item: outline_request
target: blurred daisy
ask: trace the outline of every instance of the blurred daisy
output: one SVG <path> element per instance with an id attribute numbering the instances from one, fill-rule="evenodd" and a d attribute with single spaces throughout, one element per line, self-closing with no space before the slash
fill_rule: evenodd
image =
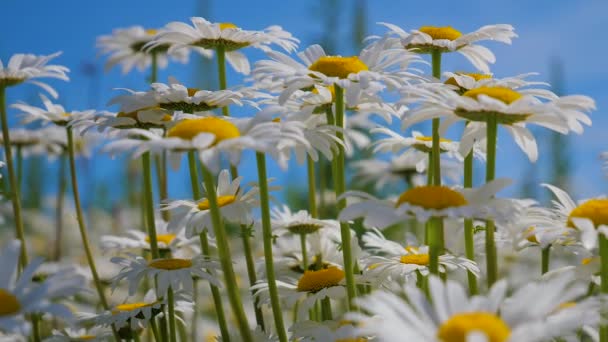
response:
<path id="1" fill-rule="evenodd" d="M 133 26 L 128 28 L 116 29 L 109 35 L 104 35 L 97 38 L 97 48 L 100 49 L 101 54 L 110 55 L 106 64 L 106 70 L 120 64 L 123 75 L 127 73 L 135 67 L 140 71 L 143 71 L 152 65 L 154 58 L 157 66 L 162 69 L 166 68 L 170 59 L 183 63 L 188 61 L 189 53 L 189 49 L 172 49 L 170 52 L 167 44 L 157 46 L 153 49 L 145 50 L 144 46 L 163 32 L 153 29 L 145 29 L 140 26 Z M 201 49 L 199 52 L 205 54 L 205 51 Z"/>
<path id="2" fill-rule="evenodd" d="M 464 287 L 457 282 L 449 280 L 445 282 L 434 276 L 429 278 L 429 289 L 432 304 L 420 289 L 410 285 L 403 288 L 407 301 L 397 294 L 381 290 L 366 297 L 357 299 L 358 306 L 365 314 L 353 313 L 349 316 L 355 321 L 360 323 L 358 331 L 374 336 L 381 341 L 401 341 L 405 340 L 434 342 L 439 340 L 443 342 L 480 341 L 505 342 L 512 341 L 545 341 L 569 333 L 573 333 L 583 325 L 584 310 L 572 310 L 561 316 L 554 315 L 565 303 L 570 302 L 584 294 L 586 287 L 573 284 L 571 274 L 556 279 L 528 283 L 508 296 L 506 280 L 498 281 L 485 296 L 476 296 L 469 298 Z"/>
<path id="3" fill-rule="evenodd" d="M 304 342 L 340 341 L 344 341 L 363 342 L 368 340 L 359 336 L 355 327 L 348 321 L 341 321 L 327 320 L 322 322 L 308 321 L 295 322 L 290 329 L 293 337 L 299 341 Z"/>
<path id="4" fill-rule="evenodd" d="M 71 296 L 83 290 L 84 278 L 71 271 L 59 272 L 49 276 L 42 282 L 32 282 L 32 276 L 42 263 L 42 259 L 36 259 L 26 266 L 18 276 L 17 272 L 20 248 L 20 241 L 13 240 L 4 246 L 0 255 L 0 330 L 7 332 L 16 332 L 29 335 L 30 324 L 26 317 L 32 314 L 46 314 L 68 320 L 72 320 L 72 314 L 68 307 L 57 302 L 57 300 Z"/>
<path id="5" fill-rule="evenodd" d="M 432 217 L 455 218 L 465 218 L 494 219 L 498 221 L 508 221 L 518 209 L 513 202 L 507 199 L 500 199 L 494 198 L 495 194 L 512 182 L 506 179 L 499 179 L 486 184 L 479 188 L 473 189 L 454 189 L 444 186 L 422 186 L 412 188 L 404 192 L 395 200 L 380 200 L 364 192 L 347 192 L 344 196 L 357 198 L 361 201 L 349 205 L 338 215 L 341 222 L 363 217 L 365 226 L 383 229 L 398 222 L 411 218 L 415 218 L 420 222 L 425 222 Z"/>
<path id="6" fill-rule="evenodd" d="M 39 56 L 31 54 L 16 54 L 11 57 L 6 65 L 0 59 L 0 87 L 4 88 L 14 86 L 26 82 L 39 86 L 51 95 L 52 97 L 57 98 L 58 94 L 52 87 L 45 83 L 32 79 L 41 78 L 54 78 L 66 81 L 69 80 L 67 73 L 69 69 L 63 66 L 57 65 L 49 65 L 48 63 L 54 58 L 62 54 L 58 51 L 57 53 L 45 56 L 43 55 Z"/>
<path id="7" fill-rule="evenodd" d="M 279 341 L 279 337 L 271 334 L 271 333 L 263 331 L 259 326 L 256 329 L 251 331 L 252 338 L 251 342 L 275 342 Z M 224 339 L 221 335 L 216 336 L 208 342 L 222 342 L 228 340 L 230 341 L 241 342 L 243 341 L 241 334 L 237 331 L 231 331 L 229 338 Z"/>
<path id="8" fill-rule="evenodd" d="M 161 46 L 169 46 L 168 52 L 186 48 L 202 48 L 209 57 L 209 50 L 215 50 L 222 49 L 225 53 L 226 59 L 237 72 L 249 75 L 250 67 L 247 57 L 238 50 L 247 47 L 253 47 L 268 52 L 271 45 L 276 45 L 289 52 L 295 50 L 299 41 L 288 32 L 283 30 L 280 26 L 271 26 L 261 31 L 244 30 L 231 23 L 212 23 L 201 17 L 191 17 L 192 26 L 182 22 L 172 22 L 166 25 L 154 40 L 146 45 L 146 49 L 155 49 Z"/>
<path id="9" fill-rule="evenodd" d="M 279 99 L 279 103 L 284 103 L 292 94 L 298 90 L 316 85 L 331 86 L 336 85 L 346 89 L 352 88 L 351 93 L 356 95 L 359 91 L 364 90 L 372 94 L 381 90 L 387 85 L 392 88 L 397 88 L 415 78 L 420 77 L 405 70 L 410 63 L 420 60 L 415 54 L 404 53 L 402 49 L 386 49 L 382 40 L 365 47 L 359 56 L 328 56 L 320 45 L 312 45 L 297 55 L 303 62 L 297 61 L 286 55 L 278 52 L 267 53 L 272 60 L 258 61 L 252 75 L 257 82 L 283 82 L 283 90 Z"/>
<path id="10" fill-rule="evenodd" d="M 64 152 L 64 146 L 63 141 L 58 141 L 62 138 L 62 140 L 67 140 L 65 130 L 60 128 L 59 132 L 54 128 L 58 127 L 49 126 L 44 128 L 37 129 L 17 128 L 10 128 L 10 144 L 16 149 L 20 149 L 23 157 L 34 156 L 45 156 L 52 159 L 60 155 Z M 0 142 L 4 142 L 1 136 L 0 138 Z"/>
<path id="11" fill-rule="evenodd" d="M 427 26 L 423 26 L 416 30 L 412 30 L 409 33 L 395 25 L 386 23 L 379 23 L 389 29 L 387 36 L 397 36 L 399 40 L 399 45 L 408 50 L 420 53 L 430 53 L 437 52 L 444 53 L 457 51 L 467 59 L 479 70 L 489 74 L 489 68 L 488 63 L 495 63 L 495 56 L 490 50 L 480 45 L 474 44 L 480 41 L 489 40 L 501 42 L 507 44 L 511 44 L 513 38 L 517 37 L 512 26 L 504 24 L 492 25 L 484 26 L 473 32 L 465 34 L 449 26 L 443 27 Z"/>
<path id="12" fill-rule="evenodd" d="M 313 234 L 324 228 L 335 228 L 335 221 L 331 220 L 322 220 L 313 218 L 306 210 L 300 210 L 294 213 L 292 213 L 288 206 L 284 205 L 281 207 L 275 207 L 271 210 L 271 214 L 273 231 L 276 235 L 281 236 L 286 234 L 301 235 Z"/>
<path id="13" fill-rule="evenodd" d="M 52 335 L 45 339 L 44 338 L 44 342 L 64 342 L 87 341 L 99 342 L 104 341 L 108 341 L 113 338 L 111 330 L 96 327 L 89 329 L 84 328 L 78 329 L 67 328 L 60 330 L 53 330 Z"/>
<path id="14" fill-rule="evenodd" d="M 218 177 L 216 193 L 219 209 L 223 219 L 228 222 L 249 225 L 253 224 L 252 211 L 258 204 L 258 187 L 252 187 L 246 192 L 241 185 L 242 177 L 238 177 L 232 180 L 228 170 L 222 170 Z M 197 201 L 185 200 L 177 200 L 166 203 L 161 210 L 170 210 L 172 214 L 167 227 L 167 231 L 178 231 L 185 226 L 185 236 L 189 238 L 197 236 L 204 231 L 213 234 L 209 200 L 205 197 Z"/>
<path id="15" fill-rule="evenodd" d="M 51 122 L 59 126 L 65 126 L 74 121 L 84 120 L 92 118 L 95 114 L 95 110 L 79 111 L 75 111 L 67 112 L 62 105 L 52 103 L 47 97 L 41 94 L 40 97 L 44 106 L 44 108 L 33 106 L 23 103 L 17 103 L 10 106 L 22 112 L 21 115 L 23 118 L 23 123 L 26 124 L 37 122 L 47 123 Z"/>
<path id="16" fill-rule="evenodd" d="M 362 278 L 375 285 L 384 283 L 403 282 L 409 282 L 419 274 L 426 277 L 429 273 L 429 250 L 428 246 L 402 245 L 393 241 L 388 240 L 377 230 L 364 234 L 362 240 L 364 245 L 369 248 L 373 254 L 367 257 L 363 258 L 362 262 L 365 267 Z M 469 271 L 479 277 L 480 271 L 475 262 L 465 258 L 447 254 L 439 255 L 439 272 L 444 273 L 458 269 Z"/>
<path id="17" fill-rule="evenodd" d="M 216 286 L 221 287 L 220 281 L 210 274 L 204 269 L 219 269 L 219 263 L 211 261 L 200 255 L 194 257 L 190 259 L 180 258 L 176 258 L 156 259 L 149 261 L 142 257 L 130 254 L 128 258 L 118 257 L 113 257 L 110 261 L 123 267 L 118 275 L 113 278 L 113 288 L 115 289 L 122 280 L 127 280 L 129 287 L 129 294 L 132 295 L 136 293 L 140 285 L 142 278 L 147 277 L 151 282 L 157 281 L 157 295 L 160 297 L 165 296 L 169 288 L 175 291 L 183 290 L 187 293 L 192 293 L 193 289 L 193 277 L 196 276 L 201 279 L 206 280 Z"/>

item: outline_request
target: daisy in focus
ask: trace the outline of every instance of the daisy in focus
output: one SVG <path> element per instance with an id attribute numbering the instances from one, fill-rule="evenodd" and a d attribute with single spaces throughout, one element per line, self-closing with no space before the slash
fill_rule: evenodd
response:
<path id="1" fill-rule="evenodd" d="M 39 78 L 53 78 L 68 81 L 69 79 L 67 75 L 69 69 L 60 65 L 53 65 L 47 64 L 53 59 L 62 53 L 58 52 L 47 56 L 43 55 L 39 56 L 31 54 L 16 54 L 11 57 L 6 65 L 0 59 L 0 88 L 3 89 L 20 84 L 25 82 L 37 85 L 48 93 L 54 98 L 58 97 L 57 92 L 49 85 L 40 81 L 33 80 Z"/>
<path id="2" fill-rule="evenodd" d="M 419 53 L 438 53 L 457 52 L 461 54 L 471 62 L 476 68 L 485 73 L 489 73 L 489 68 L 488 64 L 494 63 L 496 59 L 494 55 L 490 50 L 483 46 L 475 44 L 480 41 L 489 40 L 495 41 L 507 44 L 511 44 L 513 38 L 517 37 L 512 26 L 504 24 L 492 25 L 484 26 L 473 32 L 464 34 L 450 26 L 443 27 L 429 26 L 423 26 L 416 30 L 412 30 L 408 32 L 395 25 L 386 23 L 379 24 L 386 27 L 390 30 L 385 35 L 397 38 L 394 44 L 408 50 Z"/>
<path id="3" fill-rule="evenodd" d="M 209 56 L 209 50 L 221 51 L 221 55 L 225 54 L 225 58 L 236 71 L 243 74 L 250 74 L 250 65 L 246 56 L 238 50 L 248 47 L 256 48 L 266 52 L 270 51 L 270 46 L 275 45 L 289 52 L 295 50 L 299 41 L 279 26 L 271 26 L 261 31 L 244 30 L 231 23 L 213 23 L 201 17 L 190 17 L 192 25 L 181 22 L 172 22 L 166 25 L 155 39 L 146 45 L 146 49 L 155 49 L 161 46 L 168 46 L 169 53 L 175 50 L 185 49 L 203 49 L 205 55 Z"/>

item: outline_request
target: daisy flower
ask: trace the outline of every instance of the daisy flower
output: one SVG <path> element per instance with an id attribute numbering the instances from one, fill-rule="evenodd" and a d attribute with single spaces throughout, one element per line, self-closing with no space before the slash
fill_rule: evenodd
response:
<path id="1" fill-rule="evenodd" d="M 297 61 L 286 55 L 278 52 L 269 52 L 268 56 L 272 59 L 258 62 L 253 72 L 253 77 L 256 82 L 268 83 L 282 82 L 283 90 L 279 99 L 279 103 L 284 103 L 292 94 L 298 90 L 316 85 L 331 86 L 339 86 L 346 89 L 352 88 L 352 95 L 362 90 L 372 94 L 387 87 L 397 88 L 415 78 L 420 77 L 405 70 L 410 63 L 420 60 L 415 54 L 404 53 L 402 49 L 386 49 L 385 42 L 381 40 L 370 45 L 363 49 L 360 55 L 347 57 L 339 56 L 328 56 L 320 45 L 313 45 L 298 54 L 302 62 Z"/>
<path id="2" fill-rule="evenodd" d="M 231 23 L 212 23 L 201 17 L 191 17 L 192 26 L 182 22 L 172 22 L 166 25 L 154 40 L 145 46 L 149 49 L 155 49 L 161 46 L 169 46 L 168 50 L 171 54 L 172 50 L 181 49 L 202 48 L 209 57 L 209 50 L 222 50 L 227 60 L 236 71 L 243 74 L 250 74 L 250 65 L 248 59 L 239 50 L 246 47 L 253 47 L 268 52 L 271 45 L 276 45 L 288 52 L 295 50 L 299 41 L 288 32 L 283 30 L 280 26 L 271 26 L 261 31 L 244 30 Z"/>
<path id="3" fill-rule="evenodd" d="M 401 281 L 409 282 L 419 274 L 426 276 L 429 274 L 429 246 L 403 245 L 387 239 L 377 230 L 364 234 L 362 239 L 364 246 L 368 248 L 373 254 L 363 259 L 361 264 L 365 265 L 362 278 L 376 285 L 384 283 L 400 282 Z M 469 271 L 479 277 L 480 271 L 475 262 L 465 258 L 447 254 L 439 255 L 439 272 L 445 273 L 452 270 L 461 269 L 465 271 Z"/>
<path id="4" fill-rule="evenodd" d="M 548 94 L 538 89 L 531 89 L 515 90 L 508 87 L 491 85 L 475 88 L 468 90 L 461 95 L 448 86 L 441 90 L 423 91 L 422 104 L 403 119 L 403 128 L 425 120 L 444 117 L 440 130 L 444 133 L 449 126 L 459 121 L 467 121 L 472 122 L 466 126 L 461 139 L 460 151 L 469 151 L 473 143 L 486 138 L 486 127 L 488 122 L 495 121 L 497 125 L 504 127 L 513 137 L 518 146 L 525 152 L 531 161 L 535 161 L 538 156 L 538 151 L 535 138 L 525 125 L 530 124 L 535 124 L 563 134 L 573 131 L 579 135 L 583 130 L 583 124 L 590 126 L 591 122 L 586 113 L 595 109 L 595 102 L 589 97 L 578 95 L 560 97 L 547 100 Z M 408 91 L 404 90 L 405 98 L 411 95 Z M 413 90 L 419 97 L 422 92 Z"/>
<path id="5" fill-rule="evenodd" d="M 488 64 L 494 63 L 496 59 L 493 53 L 485 47 L 475 44 L 480 41 L 487 40 L 496 41 L 507 44 L 511 44 L 513 38 L 517 37 L 512 26 L 504 24 L 492 25 L 486 25 L 473 32 L 464 34 L 450 26 L 443 27 L 427 26 L 423 26 L 418 29 L 407 32 L 395 25 L 387 23 L 379 23 L 389 29 L 387 36 L 399 37 L 397 44 L 408 50 L 420 53 L 444 53 L 457 51 L 470 61 L 476 68 L 483 72 L 488 73 L 489 69 Z"/>
<path id="6" fill-rule="evenodd" d="M 40 97 L 43 104 L 44 108 L 33 106 L 23 103 L 12 104 L 11 107 L 21 111 L 21 115 L 23 118 L 23 123 L 27 124 L 35 122 L 52 123 L 58 126 L 65 126 L 74 121 L 84 120 L 92 118 L 95 114 L 95 110 L 79 111 L 73 111 L 69 112 L 61 105 L 52 103 L 47 97 L 41 94 Z"/>
<path id="7" fill-rule="evenodd" d="M 60 330 L 53 330 L 52 335 L 44 340 L 44 342 L 63 342 L 86 341 L 99 342 L 112 340 L 113 336 L 111 331 L 99 327 L 95 327 L 91 329 L 84 328 L 78 329 L 67 328 Z"/>
<path id="8" fill-rule="evenodd" d="M 193 276 L 206 280 L 218 287 L 221 287 L 220 281 L 210 274 L 204 269 L 218 269 L 220 265 L 216 262 L 210 261 L 201 255 L 196 256 L 190 259 L 180 258 L 174 258 L 156 259 L 149 261 L 140 256 L 129 254 L 129 258 L 117 257 L 113 257 L 110 261 L 123 267 L 119 273 L 113 280 L 113 289 L 115 289 L 122 280 L 127 280 L 129 287 L 129 294 L 132 295 L 136 293 L 140 285 L 142 278 L 147 277 L 153 282 L 157 280 L 157 293 L 159 297 L 164 296 L 169 288 L 175 291 L 183 290 L 187 293 L 192 293 L 193 289 Z"/>
<path id="9" fill-rule="evenodd" d="M 356 328 L 348 321 L 343 321 L 327 320 L 322 322 L 308 321 L 295 322 L 290 329 L 293 337 L 302 342 L 342 341 L 348 341 L 361 342 L 368 340 L 357 335 Z"/>
<path id="10" fill-rule="evenodd" d="M 60 137 L 66 140 L 65 130 L 60 128 L 58 133 L 56 129 L 57 127 L 51 126 L 39 129 L 13 128 L 10 129 L 10 145 L 17 149 L 20 149 L 23 157 L 38 155 L 48 157 L 51 159 L 60 155 L 64 152 L 64 148 L 63 141 L 58 141 Z M 0 138 L 0 142 L 4 142 L 1 136 Z"/>
<path id="11" fill-rule="evenodd" d="M 25 316 L 32 314 L 47 314 L 68 320 L 72 319 L 72 313 L 66 306 L 57 302 L 57 300 L 71 296 L 83 290 L 84 277 L 78 275 L 70 270 L 55 273 L 49 276 L 42 282 L 34 283 L 31 278 L 42 263 L 42 259 L 36 259 L 26 266 L 17 277 L 17 272 L 20 248 L 19 240 L 13 240 L 3 247 L 0 257 L 0 330 L 7 332 L 16 332 L 24 334 L 29 334 L 30 325 Z"/>
<path id="12" fill-rule="evenodd" d="M 246 191 L 241 185 L 242 177 L 238 177 L 232 180 L 228 170 L 223 170 L 219 173 L 216 192 L 218 205 L 222 218 L 228 222 L 249 225 L 253 223 L 251 212 L 258 204 L 258 187 L 253 187 Z M 205 231 L 213 234 L 209 200 L 205 197 L 197 201 L 187 200 L 177 200 L 166 203 L 161 210 L 170 210 L 172 214 L 167 227 L 167 231 L 178 231 L 185 226 L 185 236 L 189 238 L 196 236 Z"/>
<path id="13" fill-rule="evenodd" d="M 38 56 L 31 54 L 16 54 L 11 57 L 6 65 L 0 59 L 0 87 L 3 88 L 14 86 L 26 82 L 39 86 L 53 97 L 57 98 L 58 94 L 52 87 L 45 83 L 32 79 L 41 78 L 54 78 L 66 81 L 69 80 L 67 73 L 69 69 L 63 66 L 57 65 L 49 65 L 48 63 L 54 58 L 62 54 L 58 52 L 47 56 L 42 55 Z"/>
<path id="14" fill-rule="evenodd" d="M 271 215 L 273 231 L 276 235 L 280 236 L 288 234 L 299 235 L 313 234 L 324 228 L 328 228 L 332 229 L 336 227 L 334 220 L 323 220 L 314 218 L 305 210 L 300 210 L 294 213 L 290 210 L 288 206 L 284 205 L 281 207 L 274 207 L 271 211 Z"/>
<path id="15" fill-rule="evenodd" d="M 162 69 L 166 68 L 170 59 L 183 63 L 188 61 L 189 53 L 189 49 L 179 48 L 169 50 L 168 44 L 161 44 L 152 49 L 145 50 L 144 46 L 156 38 L 163 32 L 153 29 L 145 29 L 140 26 L 133 26 L 128 28 L 114 29 L 111 35 L 104 35 L 97 38 L 97 48 L 100 49 L 101 54 L 110 55 L 106 64 L 106 69 L 110 69 L 116 65 L 120 65 L 122 73 L 126 74 L 135 67 L 140 71 L 144 71 L 152 64 L 154 59 L 157 66 Z M 199 49 L 199 53 L 205 54 L 205 50 Z"/>
<path id="16" fill-rule="evenodd" d="M 433 342 L 490 341 L 494 342 L 525 341 L 545 341 L 568 333 L 572 333 L 582 326 L 583 317 L 587 316 L 583 310 L 571 310 L 560 316 L 553 314 L 565 304 L 574 300 L 585 293 L 585 287 L 573 284 L 572 275 L 526 284 L 509 295 L 506 280 L 501 280 L 494 284 L 487 295 L 469 297 L 461 284 L 451 280 L 445 282 L 434 276 L 429 277 L 429 289 L 432 304 L 421 290 L 411 285 L 403 286 L 403 292 L 407 301 L 397 294 L 381 290 L 377 291 L 366 297 L 356 299 L 358 306 L 364 313 L 351 313 L 350 318 L 359 323 L 359 332 L 374 336 L 380 341 L 390 342 L 407 340 L 425 342 Z"/>
<path id="17" fill-rule="evenodd" d="M 395 200 L 390 199 L 382 200 L 363 192 L 347 192 L 344 196 L 357 198 L 361 201 L 349 205 L 340 213 L 339 218 L 341 222 L 363 217 L 365 226 L 376 227 L 383 229 L 393 224 L 411 218 L 415 218 L 420 222 L 426 222 L 432 217 L 455 218 L 465 218 L 494 219 L 498 221 L 508 221 L 519 208 L 510 200 L 493 198 L 497 192 L 512 182 L 506 179 L 500 179 L 488 183 L 477 189 L 459 189 L 442 186 L 421 186 L 412 188 L 404 192 Z"/>

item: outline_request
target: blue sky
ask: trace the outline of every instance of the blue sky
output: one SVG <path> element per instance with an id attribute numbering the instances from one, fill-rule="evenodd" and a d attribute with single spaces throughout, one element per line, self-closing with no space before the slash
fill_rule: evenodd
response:
<path id="1" fill-rule="evenodd" d="M 511 46 L 488 43 L 498 58 L 492 72 L 499 77 L 533 71 L 540 72 L 539 80 L 548 80 L 549 64 L 552 59 L 560 59 L 565 71 L 565 93 L 590 95 L 597 101 L 598 109 L 592 116 L 595 124 L 582 135 L 570 137 L 574 181 L 572 189 L 576 196 L 594 196 L 606 191 L 606 181 L 599 168 L 598 153 L 608 147 L 605 141 L 605 128 L 608 122 L 601 113 L 608 103 L 608 70 L 604 62 L 608 49 L 605 40 L 605 15 L 608 11 L 608 2 L 601 0 L 568 1 L 564 0 L 462 1 L 434 0 L 428 8 L 423 1 L 367 0 L 369 34 L 384 32 L 375 23 L 381 21 L 397 24 L 407 29 L 428 25 L 442 26 L 449 25 L 466 32 L 487 24 L 508 23 L 514 25 L 519 36 Z M 60 102 L 69 108 L 84 109 L 91 105 L 104 110 L 104 105 L 116 92 L 111 89 L 118 87 L 145 89 L 145 75 L 136 71 L 122 76 L 117 69 L 103 73 L 103 57 L 96 56 L 95 39 L 100 35 L 110 33 L 113 28 L 141 25 L 148 27 L 159 27 L 170 21 L 187 21 L 189 17 L 200 13 L 201 4 L 194 0 L 169 1 L 149 0 L 123 0 L 87 1 L 63 0 L 45 1 L 3 0 L 3 18 L 0 22 L 0 59 L 5 60 L 13 53 L 23 52 L 46 54 L 61 50 L 64 54 L 56 61 L 72 69 L 70 83 L 52 82 L 61 93 Z M 228 21 L 247 29 L 260 29 L 273 24 L 280 25 L 302 40 L 302 46 L 311 45 L 322 30 L 318 16 L 325 1 L 247 0 L 214 0 L 208 6 L 208 17 L 214 21 Z M 497 176 L 512 177 L 518 182 L 530 173 L 532 167 L 522 153 L 515 148 L 508 137 L 501 135 Z M 95 161 L 94 173 L 84 176 L 107 182 L 118 176 L 117 163 L 101 158 Z M 163 81 L 170 75 L 191 83 L 197 78 L 194 65 L 173 65 L 159 74 Z M 344 11 L 337 19 L 340 29 L 336 34 L 340 43 L 349 40 L 352 1 L 342 0 Z M 9 89 L 9 104 L 18 100 L 35 100 L 37 90 L 30 86 Z M 443 70 L 471 70 L 471 66 L 461 56 L 451 55 L 444 58 Z M 546 150 L 540 137 L 541 157 L 535 167 L 542 181 L 548 171 Z M 284 175 L 274 166 L 269 173 L 283 180 L 289 175 L 300 174 L 301 169 L 292 168 Z M 83 72 L 84 64 L 93 65 L 99 76 L 95 84 Z M 173 196 L 186 195 L 184 182 L 171 183 Z M 341 53 L 350 54 L 353 50 L 344 42 L 338 47 Z M 241 76 L 231 73 L 228 82 L 234 85 L 242 80 Z M 91 100 L 89 86 L 100 91 Z M 248 52 L 254 60 L 263 57 L 258 53 Z M 250 179 L 255 174 L 245 172 Z M 181 178 L 182 173 L 171 176 Z"/>

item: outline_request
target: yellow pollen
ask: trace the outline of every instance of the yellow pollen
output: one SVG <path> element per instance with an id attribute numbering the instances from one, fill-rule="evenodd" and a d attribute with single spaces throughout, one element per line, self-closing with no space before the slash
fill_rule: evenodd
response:
<path id="1" fill-rule="evenodd" d="M 568 218 L 568 226 L 573 228 L 575 227 L 571 219 L 574 218 L 585 218 L 591 220 L 597 229 L 600 225 L 608 225 L 608 199 L 594 199 L 586 201 L 586 202 L 573 209 Z"/>
<path id="2" fill-rule="evenodd" d="M 141 308 L 148 307 L 152 305 L 152 303 L 136 302 L 134 303 L 128 303 L 117 305 L 113 310 L 112 308 L 112 313 L 115 314 L 122 312 L 128 312 L 136 310 Z"/>
<path id="3" fill-rule="evenodd" d="M 145 32 L 149 35 L 156 35 L 158 31 L 155 29 L 147 29 Z"/>
<path id="4" fill-rule="evenodd" d="M 581 265 L 587 265 L 593 261 L 593 258 L 591 257 L 586 257 L 588 258 L 583 258 L 581 261 Z"/>
<path id="5" fill-rule="evenodd" d="M 220 30 L 231 29 L 238 29 L 238 27 L 234 24 L 229 22 L 219 23 Z"/>
<path id="6" fill-rule="evenodd" d="M 404 264 L 414 264 L 422 266 L 427 266 L 429 263 L 429 255 L 427 254 L 409 254 L 407 255 L 402 255 L 400 259 L 400 262 Z"/>
<path id="7" fill-rule="evenodd" d="M 450 26 L 443 27 L 427 26 L 421 26 L 419 31 L 429 35 L 433 40 L 437 40 L 444 39 L 452 41 L 462 36 L 461 32 L 455 29 Z"/>
<path id="8" fill-rule="evenodd" d="M 187 268 L 192 266 L 192 261 L 189 259 L 185 259 L 174 258 L 170 259 L 160 259 L 152 261 L 147 265 L 153 268 L 165 270 L 175 270 Z"/>
<path id="9" fill-rule="evenodd" d="M 21 309 L 21 305 L 16 297 L 11 293 L 5 290 L 0 288 L 0 317 L 10 315 L 16 314 Z"/>
<path id="10" fill-rule="evenodd" d="M 309 70 L 319 72 L 329 77 L 337 77 L 343 79 L 348 78 L 348 75 L 358 73 L 362 71 L 369 70 L 367 65 L 360 60 L 357 56 L 348 57 L 336 56 L 322 56 L 315 62 L 309 66 Z"/>
<path id="11" fill-rule="evenodd" d="M 488 342 L 502 342 L 507 341 L 511 333 L 510 329 L 506 323 L 500 318 L 494 314 L 483 312 L 468 312 L 454 315 L 442 324 L 439 329 L 437 335 L 438 339 L 443 342 L 466 342 L 469 334 L 473 332 L 479 332 L 484 334 Z"/>
<path id="12" fill-rule="evenodd" d="M 187 93 L 189 97 L 191 97 L 195 95 L 200 89 L 194 88 L 187 88 Z"/>
<path id="13" fill-rule="evenodd" d="M 408 246 L 410 245 L 404 247 L 404 249 L 409 253 L 417 253 L 419 250 L 420 249 L 416 246 Z"/>
<path id="14" fill-rule="evenodd" d="M 222 207 L 233 203 L 236 199 L 236 197 L 232 195 L 221 195 L 223 196 L 218 196 L 217 199 L 218 207 Z M 210 206 L 209 202 L 207 198 L 206 198 L 199 202 L 197 206 L 199 210 L 209 210 Z"/>
<path id="15" fill-rule="evenodd" d="M 281 118 L 279 117 L 272 119 L 272 122 L 279 123 L 281 122 Z"/>
<path id="16" fill-rule="evenodd" d="M 240 133 L 237 127 L 232 123 L 223 119 L 215 117 L 203 117 L 205 118 L 186 119 L 179 122 L 169 130 L 167 136 L 170 137 L 177 137 L 186 140 L 191 140 L 201 133 L 210 133 L 215 135 L 214 144 L 226 139 L 230 139 L 239 137 Z"/>
<path id="17" fill-rule="evenodd" d="M 568 302 L 561 303 L 558 307 L 558 310 L 569 309 L 567 308 L 575 307 L 577 303 L 572 301 L 570 301 Z"/>
<path id="18" fill-rule="evenodd" d="M 169 245 L 176 237 L 176 235 L 174 234 L 158 234 L 157 237 L 157 241 L 160 242 L 164 243 L 165 245 Z M 149 236 L 145 238 L 145 241 L 149 243 L 150 241 L 150 240 Z"/>
<path id="19" fill-rule="evenodd" d="M 534 233 L 535 228 L 532 226 L 528 228 L 527 228 L 525 232 L 526 238 L 528 241 L 534 243 L 539 244 L 535 234 Z"/>
<path id="20" fill-rule="evenodd" d="M 458 75 L 467 76 L 472 78 L 476 81 L 479 81 L 483 79 L 491 79 L 493 75 L 489 74 L 471 73 L 460 72 L 455 73 Z M 451 77 L 445 81 L 445 84 L 453 85 L 455 86 L 459 86 L 459 85 L 454 77 Z"/>
<path id="21" fill-rule="evenodd" d="M 341 269 L 334 267 L 329 268 L 316 271 L 305 271 L 301 278 L 299 280 L 297 286 L 297 291 L 302 292 L 317 292 L 325 288 L 337 286 L 340 282 L 345 277 L 345 273 Z"/>
<path id="22" fill-rule="evenodd" d="M 503 87 L 480 87 L 466 91 L 463 95 L 471 98 L 478 99 L 478 95 L 485 95 L 498 100 L 506 104 L 510 104 L 521 98 L 523 96 L 519 93 L 509 88 Z"/>
<path id="23" fill-rule="evenodd" d="M 428 136 L 419 136 L 414 138 L 416 139 L 416 140 L 424 142 L 432 142 L 432 137 Z M 440 142 L 450 142 L 453 140 L 442 138 L 440 138 Z"/>
<path id="24" fill-rule="evenodd" d="M 79 340 L 83 341 L 82 340 L 86 341 L 88 340 L 92 340 L 96 338 L 96 336 L 92 335 L 84 335 L 80 336 L 75 339 Z"/>
<path id="25" fill-rule="evenodd" d="M 439 210 L 451 207 L 457 207 L 466 205 L 467 201 L 461 193 L 444 186 L 419 186 L 405 191 L 399 198 L 396 204 L 397 207 L 404 203 L 425 208 L 426 209 L 434 209 Z"/>

